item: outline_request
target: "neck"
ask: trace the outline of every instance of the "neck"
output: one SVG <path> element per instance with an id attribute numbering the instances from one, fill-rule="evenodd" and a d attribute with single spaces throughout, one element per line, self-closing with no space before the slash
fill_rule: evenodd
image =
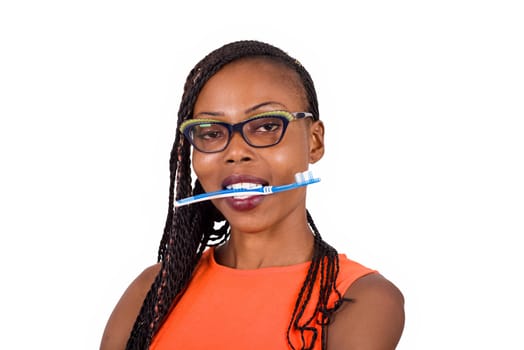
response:
<path id="1" fill-rule="evenodd" d="M 266 267 L 285 266 L 306 262 L 311 260 L 313 253 L 314 238 L 313 234 L 307 225 L 303 229 L 283 232 L 270 232 L 246 233 L 236 232 L 232 230 L 230 239 L 222 247 L 217 248 L 215 258 L 220 264 L 234 268 L 241 269 L 254 269 Z"/>

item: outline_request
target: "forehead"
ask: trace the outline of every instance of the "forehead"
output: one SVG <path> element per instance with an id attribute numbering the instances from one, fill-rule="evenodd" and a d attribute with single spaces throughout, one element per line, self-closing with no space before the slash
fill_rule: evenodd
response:
<path id="1" fill-rule="evenodd" d="M 306 107 L 305 91 L 298 73 L 284 64 L 270 59 L 258 58 L 246 58 L 227 64 L 208 80 L 199 94 L 195 104 L 195 113 L 208 110 L 226 113 L 236 109 L 249 108 L 258 104 L 270 101 L 277 102 L 290 109 L 300 110 Z"/>

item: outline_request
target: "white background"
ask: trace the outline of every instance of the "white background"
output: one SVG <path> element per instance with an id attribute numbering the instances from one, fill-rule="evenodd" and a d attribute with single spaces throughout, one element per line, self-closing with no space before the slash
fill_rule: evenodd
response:
<path id="1" fill-rule="evenodd" d="M 323 181 L 309 188 L 309 208 L 324 238 L 350 257 L 380 271 L 399 286 L 406 298 L 407 323 L 398 349 L 523 349 L 522 236 L 524 232 L 524 127 L 524 13 L 518 1 L 375 1 L 338 3 L 326 1 L 201 2 L 107 1 L 3 1 L 0 6 L 0 259 L 2 281 L 0 307 L 2 349 L 97 349 L 108 315 L 129 282 L 155 260 L 167 210 L 169 153 L 175 132 L 176 114 L 186 74 L 201 57 L 221 45 L 237 39 L 257 39 L 277 45 L 300 60 L 315 80 L 327 133 L 327 154 L 313 169 Z"/>

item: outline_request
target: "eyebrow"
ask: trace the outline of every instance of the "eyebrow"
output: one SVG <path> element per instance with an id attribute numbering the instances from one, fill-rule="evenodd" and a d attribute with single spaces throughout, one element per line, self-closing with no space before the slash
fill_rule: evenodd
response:
<path id="1" fill-rule="evenodd" d="M 285 105 L 281 103 L 274 101 L 266 101 L 253 106 L 249 108 L 244 111 L 245 114 L 250 114 L 263 107 L 270 105 L 277 105 L 285 109 L 287 109 Z M 193 116 L 193 118 L 197 117 L 201 115 L 218 116 L 222 116 L 226 115 L 222 112 L 217 112 L 203 111 Z"/>
<path id="2" fill-rule="evenodd" d="M 274 101 L 268 101 L 256 105 L 245 110 L 245 114 L 249 114 L 255 111 L 260 108 L 270 105 L 278 105 L 282 107 L 286 108 L 284 104 Z"/>

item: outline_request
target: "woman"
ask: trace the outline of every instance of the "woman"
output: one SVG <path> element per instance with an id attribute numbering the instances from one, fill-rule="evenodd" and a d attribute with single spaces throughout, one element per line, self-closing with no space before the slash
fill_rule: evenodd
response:
<path id="1" fill-rule="evenodd" d="M 310 75 L 300 63 L 276 47 L 258 41 L 241 41 L 228 44 L 212 52 L 196 65 L 187 78 L 178 115 L 178 132 L 171 152 L 170 169 L 171 179 L 168 215 L 159 250 L 159 262 L 143 271 L 127 289 L 109 318 L 101 344 L 101 350 L 129 349 L 395 349 L 404 327 L 403 297 L 397 287 L 377 272 L 361 265 L 340 254 L 322 239 L 306 207 L 306 187 L 266 196 L 240 196 L 217 199 L 175 208 L 175 201 L 196 194 L 221 190 L 226 188 L 289 184 L 294 182 L 294 176 L 322 158 L 324 151 L 324 125 L 319 119 L 317 96 Z M 191 177 L 192 168 L 197 178 L 193 189 Z"/>

